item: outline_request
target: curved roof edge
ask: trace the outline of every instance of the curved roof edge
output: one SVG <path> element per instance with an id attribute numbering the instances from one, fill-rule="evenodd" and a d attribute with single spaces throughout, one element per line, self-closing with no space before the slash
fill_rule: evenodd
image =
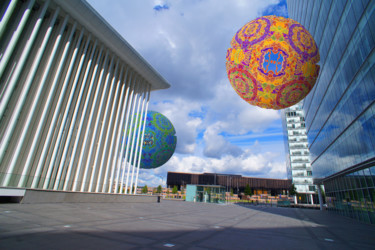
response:
<path id="1" fill-rule="evenodd" d="M 91 33 L 98 38 L 110 49 L 115 53 L 151 84 L 151 90 L 164 89 L 169 88 L 170 84 L 133 48 L 96 10 L 84 0 L 54 0 L 57 4 L 89 31 Z"/>

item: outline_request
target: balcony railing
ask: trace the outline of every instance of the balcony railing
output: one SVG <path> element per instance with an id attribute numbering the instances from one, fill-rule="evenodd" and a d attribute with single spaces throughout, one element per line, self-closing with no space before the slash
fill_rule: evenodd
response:
<path id="1" fill-rule="evenodd" d="M 310 161 L 307 159 L 295 159 L 290 162 L 294 163 L 307 163 Z"/>

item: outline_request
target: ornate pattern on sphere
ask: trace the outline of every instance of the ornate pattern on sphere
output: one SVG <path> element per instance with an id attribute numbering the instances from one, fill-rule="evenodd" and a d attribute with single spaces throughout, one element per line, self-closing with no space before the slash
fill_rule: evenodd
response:
<path id="1" fill-rule="evenodd" d="M 160 113 L 153 111 L 147 111 L 146 124 L 144 137 L 143 144 L 140 168 L 149 169 L 160 167 L 164 164 L 170 159 L 174 152 L 176 147 L 177 141 L 176 133 L 174 127 L 170 121 L 166 117 Z"/>
<path id="2" fill-rule="evenodd" d="M 281 109 L 289 107 L 301 101 L 310 91 L 313 87 L 319 74 L 319 65 L 317 65 L 320 59 L 318 48 L 311 34 L 299 23 L 289 18 L 270 16 L 265 16 L 256 19 L 248 23 L 244 26 L 236 33 L 231 42 L 231 48 L 228 49 L 226 57 L 226 67 L 230 83 L 237 93 L 242 98 L 249 103 L 263 108 L 276 109 Z"/>

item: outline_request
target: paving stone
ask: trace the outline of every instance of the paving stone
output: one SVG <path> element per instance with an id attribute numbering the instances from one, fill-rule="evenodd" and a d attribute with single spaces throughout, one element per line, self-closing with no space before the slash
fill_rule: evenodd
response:
<path id="1" fill-rule="evenodd" d="M 83 203 L 15 204 L 0 204 L 0 249 L 115 249 L 273 249 L 374 249 L 375 243 L 375 226 L 366 224 L 326 211 L 303 209 L 251 206 L 224 205 L 162 200 L 161 203 Z"/>

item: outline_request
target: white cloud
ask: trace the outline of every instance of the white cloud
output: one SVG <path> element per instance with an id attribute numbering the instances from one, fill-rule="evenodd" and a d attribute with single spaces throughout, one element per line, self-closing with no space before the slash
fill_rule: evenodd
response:
<path id="1" fill-rule="evenodd" d="M 204 101 L 215 97 L 211 93 L 225 74 L 225 59 L 226 51 L 230 45 L 230 41 L 235 33 L 239 29 L 246 23 L 259 16 L 270 4 L 273 4 L 278 1 L 220 1 L 216 0 L 196 1 L 131 1 L 111 0 L 109 5 L 106 1 L 90 0 L 90 2 L 121 35 L 152 65 L 173 85 L 169 90 L 156 92 L 153 94 L 161 100 L 167 99 L 172 96 Z M 163 5 L 167 3 L 169 7 L 168 10 L 157 12 L 153 9 L 155 5 Z"/>
<path id="2" fill-rule="evenodd" d="M 217 158 L 221 158 L 226 155 L 238 156 L 242 154 L 243 153 L 241 148 L 228 142 L 224 137 L 219 134 L 220 131 L 222 131 L 221 125 L 221 121 L 216 123 L 206 128 L 203 138 L 205 143 L 204 154 L 205 156 L 210 157 Z"/>
<path id="3" fill-rule="evenodd" d="M 217 85 L 215 93 L 215 98 L 209 101 L 210 111 L 207 118 L 209 123 L 213 120 L 221 120 L 222 132 L 224 131 L 234 135 L 242 135 L 248 133 L 249 131 L 258 132 L 262 132 L 276 120 L 280 119 L 280 115 L 278 111 L 275 110 L 263 109 L 249 104 L 239 97 L 227 79 L 223 79 L 220 84 Z"/>
<path id="4" fill-rule="evenodd" d="M 218 173 L 239 174 L 243 176 L 259 177 L 264 178 L 286 178 L 286 166 L 284 161 L 278 161 L 278 155 L 270 152 L 262 153 L 253 153 L 249 150 L 245 150 L 240 156 L 227 155 L 219 159 L 213 158 L 205 158 L 191 155 L 189 156 L 176 154 L 163 166 L 159 168 L 151 170 L 142 170 L 143 175 L 139 178 L 153 179 L 153 177 L 160 180 L 160 176 L 164 176 L 164 183 L 165 183 L 168 170 L 174 172 L 203 173 L 205 172 L 210 173 Z"/>
<path id="5" fill-rule="evenodd" d="M 177 99 L 172 102 L 160 102 L 153 104 L 151 104 L 149 109 L 159 112 L 166 116 L 170 120 L 174 126 L 176 131 L 177 141 L 177 145 L 176 152 L 185 154 L 190 153 L 194 153 L 196 148 L 196 139 L 200 125 L 202 124 L 202 119 L 198 117 L 193 117 L 188 114 L 194 111 L 200 111 L 201 107 L 197 103 L 193 103 L 185 100 Z"/>
<path id="6" fill-rule="evenodd" d="M 280 158 L 280 142 L 273 145 L 263 143 L 259 137 L 259 144 L 255 144 L 249 139 L 249 147 L 240 146 L 234 141 L 230 142 L 227 136 L 247 136 L 252 133 L 260 134 L 279 122 L 279 129 L 281 129 L 280 115 L 277 111 L 258 108 L 248 104 L 237 95 L 231 86 L 226 75 L 225 62 L 226 51 L 234 34 L 246 23 L 257 17 L 272 4 L 277 4 L 278 0 L 260 1 L 239 0 L 235 1 L 220 0 L 196 0 L 180 1 L 156 0 L 152 1 L 90 0 L 88 1 L 171 85 L 170 89 L 152 92 L 149 110 L 158 111 L 170 119 L 176 129 L 177 137 L 177 146 L 175 155 L 163 166 L 154 170 L 141 170 L 140 183 L 160 184 L 160 176 L 166 176 L 167 171 L 200 172 L 237 173 L 244 175 L 280 178 L 285 177 L 285 165 Z M 154 6 L 168 6 L 157 11 Z"/>

